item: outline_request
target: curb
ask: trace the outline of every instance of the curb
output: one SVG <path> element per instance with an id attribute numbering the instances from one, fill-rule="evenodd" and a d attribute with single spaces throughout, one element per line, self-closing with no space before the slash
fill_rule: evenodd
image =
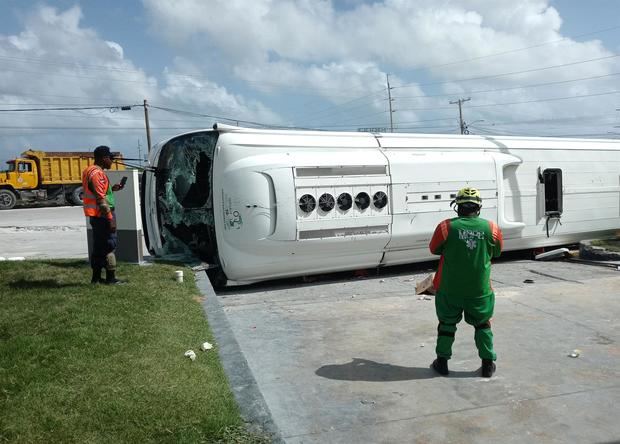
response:
<path id="1" fill-rule="evenodd" d="M 601 261 L 620 261 L 620 253 L 611 251 L 604 248 L 605 247 L 594 246 L 591 244 L 592 240 L 585 240 L 580 242 L 579 247 L 579 257 L 583 259 Z"/>
<path id="2" fill-rule="evenodd" d="M 218 353 L 243 418 L 249 423 L 252 431 L 269 435 L 273 443 L 284 443 L 279 430 L 274 422 L 270 411 L 260 391 L 247 362 L 235 338 L 229 323 L 205 271 L 198 271 L 194 273 L 197 287 L 203 298 L 202 305 L 217 343 Z"/>

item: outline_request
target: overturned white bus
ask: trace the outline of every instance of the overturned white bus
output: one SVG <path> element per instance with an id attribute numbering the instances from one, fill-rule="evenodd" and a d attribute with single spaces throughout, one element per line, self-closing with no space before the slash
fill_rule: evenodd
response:
<path id="1" fill-rule="evenodd" d="M 215 125 L 213 130 L 196 131 L 176 136 L 157 145 L 150 155 L 151 170 L 143 173 L 143 214 L 147 244 L 152 254 L 190 253 L 217 267 L 217 284 L 254 282 L 262 280 L 432 260 L 427 245 L 437 222 L 455 216 L 449 205 L 458 189 L 468 185 L 480 189 L 483 200 L 481 216 L 495 221 L 504 232 L 505 250 L 512 250 L 566 244 L 589 238 L 610 235 L 620 227 L 620 142 L 612 140 L 405 134 L 386 134 L 252 129 Z"/>

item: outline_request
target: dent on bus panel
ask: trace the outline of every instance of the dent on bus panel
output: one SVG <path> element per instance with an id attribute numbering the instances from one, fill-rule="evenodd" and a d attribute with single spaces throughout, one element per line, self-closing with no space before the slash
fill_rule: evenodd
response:
<path id="1" fill-rule="evenodd" d="M 174 140 L 163 146 L 158 168 L 157 187 L 162 242 L 165 254 L 194 254 L 206 260 L 211 259 L 214 254 L 214 228 L 211 186 L 210 181 L 214 146 L 217 137 L 208 133 L 185 136 Z"/>

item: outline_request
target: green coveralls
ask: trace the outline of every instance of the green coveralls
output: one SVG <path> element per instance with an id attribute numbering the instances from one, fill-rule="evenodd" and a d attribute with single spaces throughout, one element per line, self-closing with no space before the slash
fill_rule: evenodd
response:
<path id="1" fill-rule="evenodd" d="M 464 314 L 466 322 L 475 327 L 475 341 L 480 358 L 495 360 L 496 355 L 493 349 L 493 336 L 490 323 L 493 314 L 495 297 L 490 284 L 491 258 L 500 256 L 503 241 L 501 232 L 495 223 L 475 216 L 458 217 L 444 221 L 438 225 L 429 246 L 432 253 L 442 255 L 434 281 L 434 285 L 437 292 L 435 300 L 436 313 L 439 320 L 436 355 L 450 360 L 457 326 Z"/>

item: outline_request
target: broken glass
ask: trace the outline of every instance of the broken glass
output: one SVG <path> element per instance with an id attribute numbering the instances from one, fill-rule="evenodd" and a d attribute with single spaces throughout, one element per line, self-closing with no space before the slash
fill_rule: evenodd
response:
<path id="1" fill-rule="evenodd" d="M 157 195 L 157 202 L 161 236 L 165 255 L 177 254 L 194 255 L 213 264 L 217 262 L 213 208 L 212 181 L 213 155 L 218 135 L 214 130 L 180 136 L 168 142 L 162 149 L 156 171 Z"/>

